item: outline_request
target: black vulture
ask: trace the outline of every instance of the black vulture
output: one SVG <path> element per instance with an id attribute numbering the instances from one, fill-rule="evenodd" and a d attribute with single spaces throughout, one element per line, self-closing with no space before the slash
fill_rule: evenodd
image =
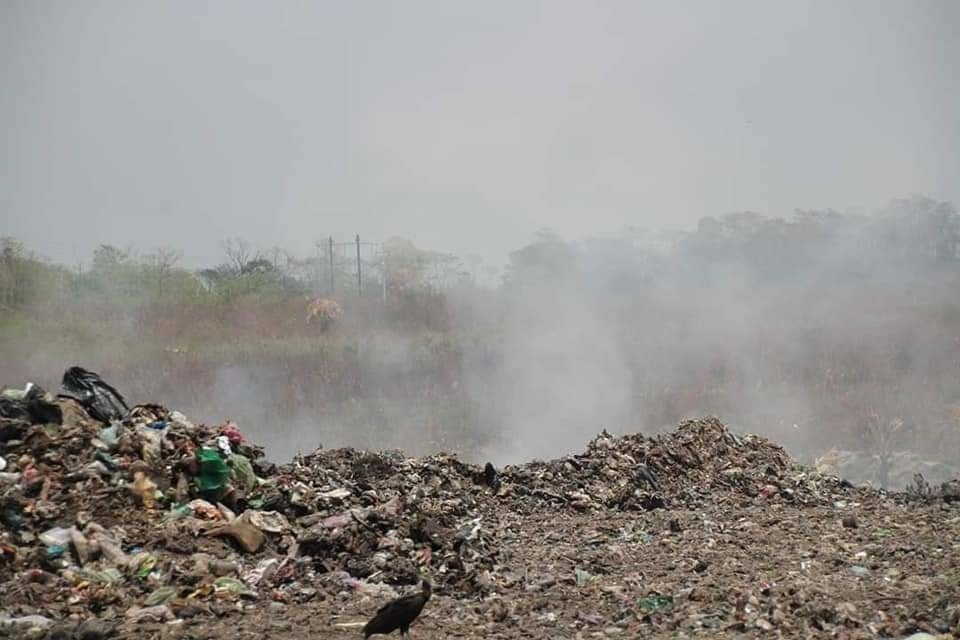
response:
<path id="1" fill-rule="evenodd" d="M 636 481 L 639 485 L 643 483 L 647 484 L 656 491 L 660 491 L 660 485 L 656 475 L 646 464 L 639 464 L 637 470 Z"/>
<path id="2" fill-rule="evenodd" d="M 400 597 L 382 606 L 374 617 L 367 623 L 363 629 L 364 638 L 368 638 L 372 635 L 379 634 L 389 634 L 398 629 L 401 633 L 401 637 L 409 635 L 409 626 L 416 619 L 431 596 L 432 588 L 429 580 L 423 579 L 421 592 Z"/>
<path id="3" fill-rule="evenodd" d="M 500 486 L 500 481 L 496 470 L 492 463 L 487 462 L 484 468 L 484 482 L 495 491 L 498 491 Z"/>

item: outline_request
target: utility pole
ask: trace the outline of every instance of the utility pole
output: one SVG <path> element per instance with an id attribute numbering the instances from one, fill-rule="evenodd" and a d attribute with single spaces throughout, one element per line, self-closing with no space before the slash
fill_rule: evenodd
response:
<path id="1" fill-rule="evenodd" d="M 334 294 L 334 270 L 333 247 L 333 240 L 332 236 L 328 236 L 328 267 L 329 289 L 329 295 L 331 298 Z"/>
<path id="2" fill-rule="evenodd" d="M 316 297 L 320 295 L 320 288 L 322 281 L 322 272 L 321 267 L 322 261 L 321 244 L 318 240 L 315 244 L 316 253 L 315 270 L 315 283 L 313 293 Z"/>
<path id="3" fill-rule="evenodd" d="M 382 288 L 382 302 L 384 306 L 386 306 L 387 296 L 387 275 L 386 258 L 385 251 L 381 243 L 381 251 L 380 249 L 381 256 L 382 274 L 381 272 Z"/>
<path id="4" fill-rule="evenodd" d="M 357 276 L 358 296 L 362 295 L 362 285 L 361 264 L 361 260 L 360 237 L 358 233 L 356 236 L 356 246 L 357 268 Z"/>

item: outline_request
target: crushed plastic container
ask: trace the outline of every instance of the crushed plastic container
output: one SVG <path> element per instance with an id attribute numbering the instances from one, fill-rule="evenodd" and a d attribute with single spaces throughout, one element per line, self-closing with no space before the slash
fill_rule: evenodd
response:
<path id="1" fill-rule="evenodd" d="M 195 453 L 199 468 L 195 480 L 198 490 L 203 494 L 214 495 L 221 491 L 227 484 L 232 474 L 232 470 L 228 466 L 218 451 L 206 448 L 201 448 Z"/>
<path id="2" fill-rule="evenodd" d="M 61 547 L 65 548 L 71 544 L 71 533 L 70 528 L 56 527 L 46 530 L 38 536 L 41 543 L 48 547 Z"/>

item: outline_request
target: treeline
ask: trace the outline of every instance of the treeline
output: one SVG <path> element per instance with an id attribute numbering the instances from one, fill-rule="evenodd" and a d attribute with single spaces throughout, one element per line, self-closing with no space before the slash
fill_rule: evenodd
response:
<path id="1" fill-rule="evenodd" d="M 952 204 L 916 196 L 894 201 L 879 211 L 860 215 L 829 210 L 797 210 L 790 219 L 774 218 L 750 211 L 700 219 L 696 231 L 667 233 L 629 229 L 613 234 L 569 243 L 547 229 L 533 242 L 510 254 L 502 283 L 507 283 L 580 272 L 608 288 L 654 278 L 723 278 L 728 267 L 737 266 L 759 282 L 833 270 L 858 271 L 879 266 L 894 272 L 960 262 L 960 217 Z M 270 295 L 337 294 L 348 296 L 357 294 L 356 269 L 352 257 L 331 262 L 325 254 L 298 257 L 279 248 L 259 249 L 238 238 L 223 241 L 224 261 L 200 270 L 181 266 L 182 252 L 172 248 L 158 248 L 142 253 L 105 244 L 95 249 L 88 264 L 71 268 L 40 258 L 15 238 L 0 237 L 0 305 L 9 309 L 47 300 L 54 294 L 100 294 L 128 299 L 187 298 L 210 295 L 229 300 L 247 294 Z M 486 276 L 484 283 L 490 286 L 493 269 L 474 255 L 465 260 L 451 254 L 418 248 L 410 241 L 396 236 L 383 244 L 379 255 L 363 259 L 364 289 L 371 295 L 420 289 L 441 292 L 477 282 L 479 271 Z"/>
<path id="2" fill-rule="evenodd" d="M 356 262 L 339 257 L 335 262 L 326 255 L 299 257 L 279 249 L 261 250 L 238 238 L 223 241 L 224 262 L 206 268 L 190 269 L 181 265 L 182 253 L 177 249 L 159 248 L 143 253 L 110 245 L 98 245 L 87 264 L 69 267 L 41 258 L 14 237 L 0 237 L 0 309 L 21 310 L 94 299 L 98 305 L 134 308 L 155 303 L 170 306 L 202 302 L 232 304 L 252 301 L 267 304 L 278 301 L 330 295 L 343 298 L 364 297 L 383 300 L 387 297 L 436 297 L 445 289 L 471 279 L 459 258 L 440 252 L 420 249 L 407 239 L 393 238 L 384 243 L 376 256 L 364 256 L 362 263 L 362 290 L 358 291 Z"/>

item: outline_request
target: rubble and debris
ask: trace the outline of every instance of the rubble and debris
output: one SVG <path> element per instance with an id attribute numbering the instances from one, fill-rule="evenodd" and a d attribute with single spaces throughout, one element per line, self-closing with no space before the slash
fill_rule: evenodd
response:
<path id="1" fill-rule="evenodd" d="M 715 418 L 687 421 L 671 432 L 653 436 L 599 434 L 582 453 L 502 468 L 470 465 L 447 453 L 412 459 L 396 452 L 320 449 L 277 467 L 231 421 L 209 427 L 154 403 L 128 407 L 120 393 L 94 373 L 71 367 L 63 385 L 74 397 L 52 396 L 33 384 L 7 394 L 0 422 L 0 627 L 43 630 L 96 615 L 95 620 L 130 630 L 171 623 L 214 624 L 225 610 L 270 614 L 285 605 L 344 607 L 356 618 L 369 610 L 369 600 L 391 598 L 431 574 L 441 597 L 435 607 L 478 602 L 477 624 L 515 625 L 520 618 L 549 628 L 561 624 L 632 636 L 650 631 L 774 630 L 787 635 L 843 628 L 896 635 L 916 619 L 919 629 L 960 626 L 958 586 L 944 583 L 920 564 L 923 541 L 960 531 L 960 481 L 943 482 L 937 490 L 917 479 L 915 491 L 891 495 L 797 465 L 782 448 L 760 436 L 733 433 Z M 881 607 L 882 617 L 823 607 L 830 594 L 817 585 L 824 575 L 859 592 L 889 584 L 911 594 L 910 609 Z M 593 612 L 577 608 L 587 594 L 605 594 Z M 543 608 L 545 594 L 569 603 L 570 611 Z M 957 561 L 957 549 L 932 554 L 938 562 Z M 56 411 L 23 404 L 30 395 Z"/>

